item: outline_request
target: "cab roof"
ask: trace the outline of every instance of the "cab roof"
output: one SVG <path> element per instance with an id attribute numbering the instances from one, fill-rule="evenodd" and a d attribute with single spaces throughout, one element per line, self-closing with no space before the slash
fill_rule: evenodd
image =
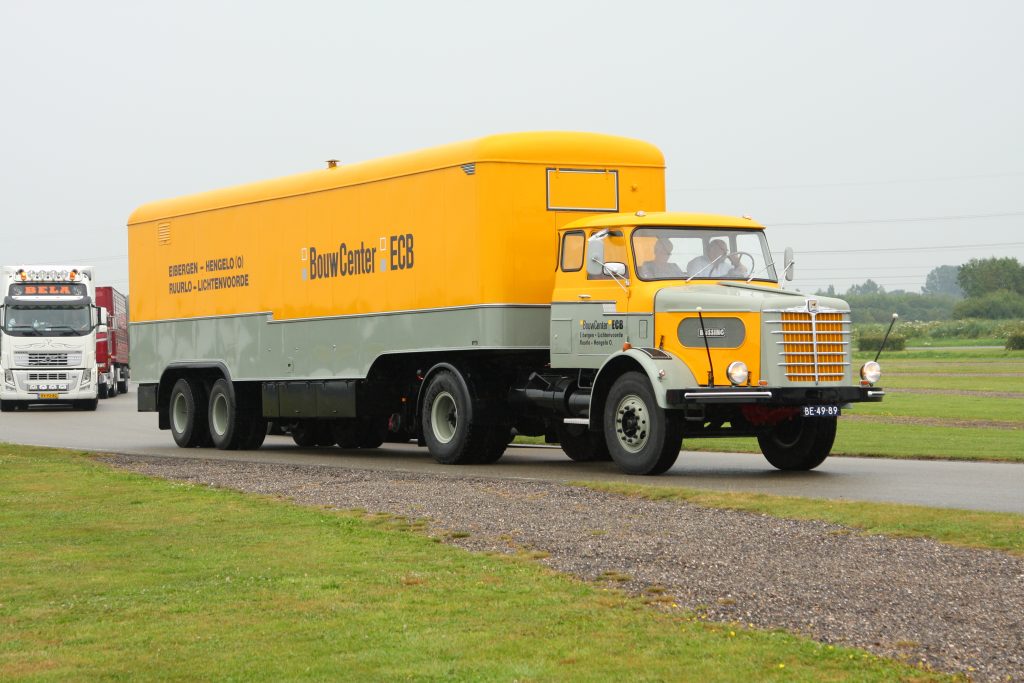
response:
<path id="1" fill-rule="evenodd" d="M 576 229 L 631 226 L 643 227 L 648 226 L 740 228 L 764 229 L 764 226 L 751 218 L 722 215 L 678 212 L 638 212 L 634 213 L 614 213 L 597 215 L 579 219 L 563 226 L 562 231 Z"/>
<path id="2" fill-rule="evenodd" d="M 235 206 L 306 194 L 473 163 L 493 162 L 512 163 L 551 163 L 570 166 L 664 167 L 664 158 L 659 149 L 650 143 L 628 138 L 595 133 L 547 131 L 498 134 L 373 160 L 334 167 L 145 204 L 134 211 L 127 222 L 131 225 Z"/>

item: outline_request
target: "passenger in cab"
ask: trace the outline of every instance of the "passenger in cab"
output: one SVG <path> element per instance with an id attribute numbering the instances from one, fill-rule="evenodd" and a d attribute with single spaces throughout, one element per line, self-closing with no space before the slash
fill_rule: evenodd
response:
<path id="1" fill-rule="evenodd" d="M 654 247 L 654 259 L 645 262 L 638 267 L 638 275 L 644 279 L 669 278 L 683 278 L 684 274 L 677 264 L 668 261 L 673 249 L 671 241 L 665 237 L 658 237 Z"/>

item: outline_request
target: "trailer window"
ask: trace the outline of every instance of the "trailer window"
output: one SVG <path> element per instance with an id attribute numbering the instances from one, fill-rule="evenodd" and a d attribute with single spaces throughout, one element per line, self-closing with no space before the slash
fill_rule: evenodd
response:
<path id="1" fill-rule="evenodd" d="M 562 271 L 567 272 L 575 272 L 582 269 L 584 256 L 585 238 L 583 231 L 575 231 L 567 233 L 563 236 L 561 266 Z"/>

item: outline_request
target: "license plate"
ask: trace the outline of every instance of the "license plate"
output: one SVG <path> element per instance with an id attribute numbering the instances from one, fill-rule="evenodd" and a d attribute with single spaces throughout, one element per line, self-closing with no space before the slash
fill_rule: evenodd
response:
<path id="1" fill-rule="evenodd" d="M 807 405 L 802 407 L 802 413 L 803 417 L 838 417 L 841 413 L 840 407 L 837 405 Z"/>
<path id="2" fill-rule="evenodd" d="M 38 398 L 42 400 L 51 399 L 59 399 L 59 393 L 38 393 Z"/>

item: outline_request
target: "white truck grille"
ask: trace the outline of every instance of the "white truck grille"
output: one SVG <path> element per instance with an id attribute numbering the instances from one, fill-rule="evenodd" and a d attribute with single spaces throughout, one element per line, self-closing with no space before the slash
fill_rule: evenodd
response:
<path id="1" fill-rule="evenodd" d="M 46 367 L 72 367 L 81 365 L 82 361 L 82 352 L 78 351 L 72 352 L 17 352 L 13 355 L 16 366 L 23 367 L 35 367 L 39 368 Z"/>
<path id="2" fill-rule="evenodd" d="M 65 381 L 69 379 L 69 373 L 65 372 L 31 372 L 27 374 L 28 381 Z"/>

